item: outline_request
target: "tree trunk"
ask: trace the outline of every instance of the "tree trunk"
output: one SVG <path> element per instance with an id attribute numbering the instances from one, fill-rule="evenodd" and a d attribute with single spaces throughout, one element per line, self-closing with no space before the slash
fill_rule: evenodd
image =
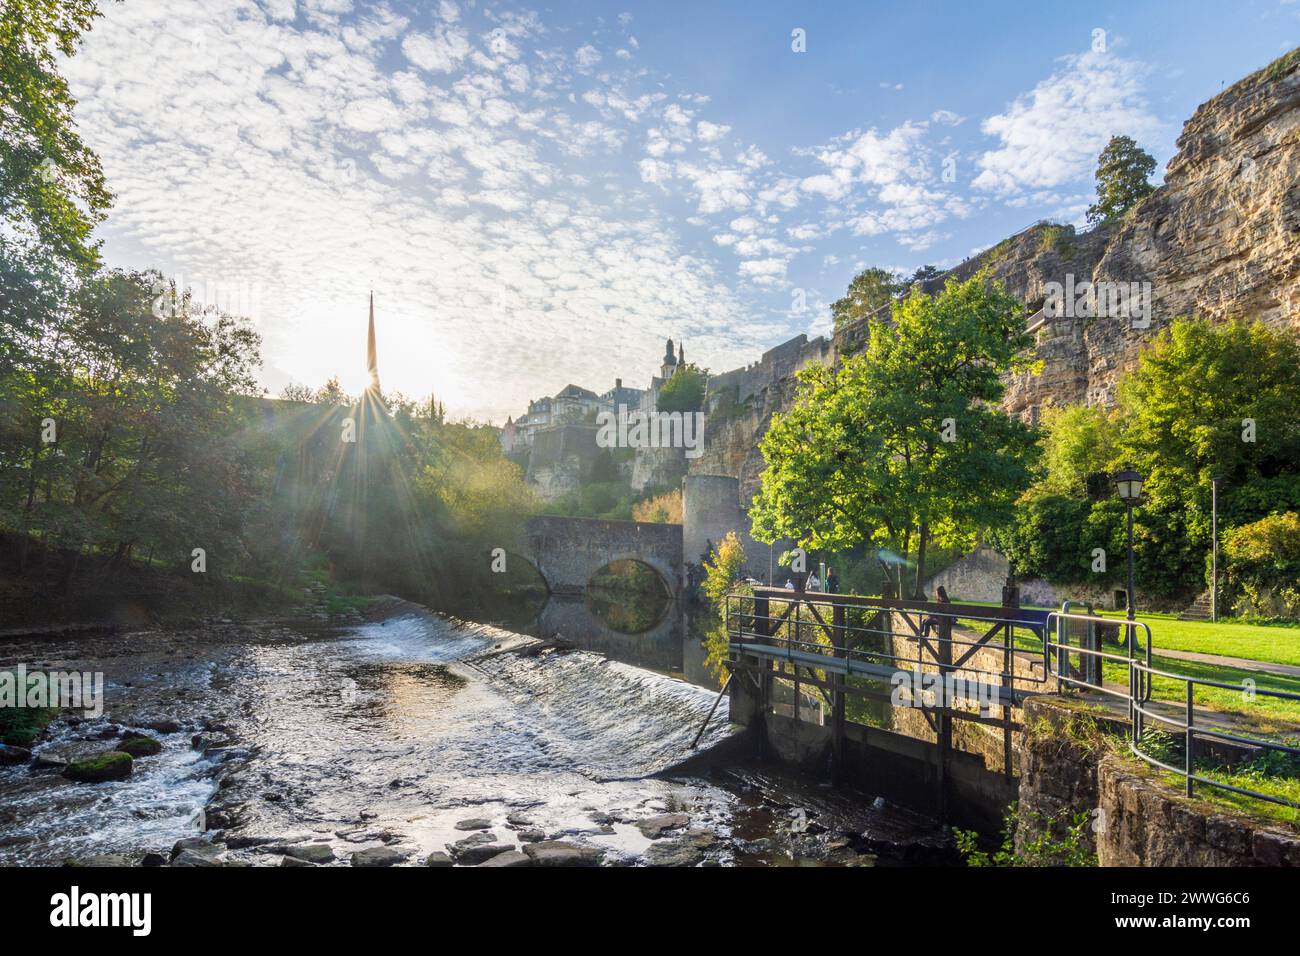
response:
<path id="1" fill-rule="evenodd" d="M 925 600 L 924 587 L 925 579 L 926 557 L 929 534 L 928 523 L 923 520 L 920 525 L 918 537 L 918 553 L 916 575 L 914 589 L 914 600 Z"/>

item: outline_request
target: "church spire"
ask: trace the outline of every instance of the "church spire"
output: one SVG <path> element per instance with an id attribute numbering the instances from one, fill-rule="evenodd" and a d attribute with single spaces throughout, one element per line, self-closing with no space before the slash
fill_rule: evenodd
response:
<path id="1" fill-rule="evenodd" d="M 377 357 L 373 290 L 370 291 L 369 322 L 367 344 L 367 369 L 370 379 L 370 390 L 378 392 L 380 388 L 377 366 Z"/>

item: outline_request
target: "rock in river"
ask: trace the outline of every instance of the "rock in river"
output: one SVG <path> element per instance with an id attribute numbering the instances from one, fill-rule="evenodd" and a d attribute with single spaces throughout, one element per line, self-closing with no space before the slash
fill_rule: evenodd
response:
<path id="1" fill-rule="evenodd" d="M 313 864 L 321 864 L 331 862 L 335 859 L 334 850 L 327 844 L 317 843 L 286 847 L 284 851 L 285 857 Z"/>
<path id="2" fill-rule="evenodd" d="M 494 867 L 505 867 L 528 866 L 533 865 L 533 860 L 525 854 L 513 849 L 507 849 L 506 851 L 497 854 L 478 865 L 483 868 Z"/>
<path id="3" fill-rule="evenodd" d="M 476 844 L 460 851 L 456 856 L 457 863 L 467 866 L 475 866 L 486 862 L 496 856 L 512 850 L 509 846 L 501 844 Z"/>
<path id="4" fill-rule="evenodd" d="M 524 846 L 524 851 L 538 866 L 594 866 L 599 864 L 602 854 L 601 850 L 558 841 L 544 841 Z"/>
<path id="5" fill-rule="evenodd" d="M 133 762 L 131 755 L 120 751 L 110 751 L 93 757 L 71 763 L 65 768 L 64 773 L 68 778 L 80 782 L 94 783 L 126 779 L 131 773 Z"/>
<path id="6" fill-rule="evenodd" d="M 471 819 L 461 820 L 454 825 L 456 830 L 464 831 L 489 830 L 492 825 L 491 821 L 485 818 L 469 818 Z"/>
<path id="7" fill-rule="evenodd" d="M 686 827 L 690 821 L 688 814 L 682 813 L 666 813 L 647 818 L 636 823 L 637 827 L 647 839 L 657 839 L 664 836 L 666 832 Z"/>
<path id="8" fill-rule="evenodd" d="M 160 742 L 154 738 L 141 734 L 137 734 L 125 738 L 118 743 L 116 749 L 121 752 L 129 754 L 134 758 L 156 755 L 161 752 L 163 748 Z"/>
<path id="9" fill-rule="evenodd" d="M 404 862 L 410 854 L 391 847 L 377 847 L 356 851 L 351 858 L 351 865 L 355 867 L 388 867 Z"/>
<path id="10" fill-rule="evenodd" d="M 22 747 L 0 744 L 0 764 L 16 764 L 23 763 L 31 759 L 32 755 L 31 751 Z"/>

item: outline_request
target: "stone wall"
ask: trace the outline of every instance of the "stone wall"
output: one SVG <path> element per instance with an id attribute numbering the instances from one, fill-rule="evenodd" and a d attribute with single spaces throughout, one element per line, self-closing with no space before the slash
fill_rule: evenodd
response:
<path id="1" fill-rule="evenodd" d="M 591 467 L 599 450 L 596 443 L 597 426 L 575 423 L 537 431 L 529 457 L 526 480 L 543 500 L 552 501 L 578 489 Z"/>
<path id="2" fill-rule="evenodd" d="M 1009 561 L 993 548 L 981 545 L 929 580 L 926 585 L 926 593 L 933 596 L 941 585 L 953 601 L 1001 602 L 1002 590 L 1010 570 Z M 1116 603 L 1114 589 L 1106 586 L 1089 587 L 1080 585 L 1058 586 L 1039 579 L 1018 580 L 1021 605 L 1028 606 L 1059 608 L 1065 600 L 1090 602 L 1097 608 L 1115 609 L 1124 605 Z"/>
<path id="3" fill-rule="evenodd" d="M 1025 726 L 1018 757 L 1020 768 L 1018 848 L 1029 838 L 1042 833 L 1053 820 L 1064 823 L 1079 813 L 1088 813 L 1093 821 L 1086 835 L 1102 866 L 1300 866 L 1300 833 L 1282 824 L 1223 809 L 1204 800 L 1186 797 L 1181 790 L 1164 782 L 1144 766 L 1116 751 L 1102 731 L 1122 740 L 1125 722 L 1083 710 L 1077 702 L 1049 697 L 1029 699 L 1024 710 Z"/>

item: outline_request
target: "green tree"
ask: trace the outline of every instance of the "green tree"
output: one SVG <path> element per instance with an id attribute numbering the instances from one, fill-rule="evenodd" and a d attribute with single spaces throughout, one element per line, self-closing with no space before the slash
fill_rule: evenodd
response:
<path id="1" fill-rule="evenodd" d="M 1211 476 L 1217 474 L 1223 478 L 1224 505 L 1236 523 L 1246 523 L 1280 509 L 1300 507 L 1300 376 L 1300 342 L 1290 333 L 1256 322 L 1234 321 L 1216 324 L 1204 319 L 1178 319 L 1141 352 L 1136 368 L 1120 381 L 1118 399 L 1122 423 L 1120 455 L 1149 477 L 1145 491 L 1155 499 L 1208 501 Z"/>
<path id="2" fill-rule="evenodd" d="M 1087 210 L 1087 220 L 1091 223 L 1114 220 L 1121 217 L 1156 188 L 1149 181 L 1155 170 L 1155 159 L 1128 136 L 1113 136 L 1099 155 L 1095 176 L 1098 201 Z"/>
<path id="3" fill-rule="evenodd" d="M 906 281 L 908 286 L 929 281 L 942 275 L 942 270 L 930 264 L 926 264 L 916 270 Z"/>
<path id="4" fill-rule="evenodd" d="M 835 329 L 873 314 L 890 305 L 906 286 L 894 273 L 882 268 L 872 267 L 857 274 L 851 282 L 845 296 L 832 303 L 831 309 Z"/>
<path id="5" fill-rule="evenodd" d="M 700 411 L 703 407 L 707 381 L 707 371 L 701 369 L 692 362 L 679 365 L 669 380 L 661 386 L 656 405 L 658 411 L 689 413 Z"/>
<path id="6" fill-rule="evenodd" d="M 75 102 L 58 68 L 58 56 L 70 57 L 76 54 L 80 38 L 99 14 L 94 0 L 7 0 L 0 8 L 0 220 L 17 240 L 0 239 L 0 245 L 12 256 L 13 246 L 32 244 L 41 251 L 80 269 L 97 264 L 97 246 L 90 242 L 90 233 L 111 201 L 98 159 L 77 134 L 73 116 Z"/>
<path id="7" fill-rule="evenodd" d="M 724 618 L 726 613 L 726 597 L 743 577 L 743 573 L 746 557 L 743 547 L 735 531 L 730 530 L 705 561 L 705 576 L 702 589 L 718 615 Z"/>
<path id="8" fill-rule="evenodd" d="M 1048 493 L 1077 498 L 1105 491 L 1106 480 L 1116 464 L 1118 427 L 1115 415 L 1098 406 L 1073 406 L 1064 408 L 1049 408 L 1044 414 L 1043 464 L 1046 474 L 1041 488 Z"/>
<path id="9" fill-rule="evenodd" d="M 920 593 L 926 575 L 926 551 L 932 539 L 946 546 L 971 543 L 979 530 L 1008 522 L 1014 501 L 1029 485 L 1036 448 L 1033 429 L 999 411 L 1003 372 L 1034 367 L 1022 354 L 1029 345 L 1021 303 L 981 276 L 948 286 L 935 298 L 916 291 L 893 308 L 893 324 L 874 327 L 867 350 L 844 361 L 837 373 L 819 365 L 802 372 L 794 407 L 774 419 L 760 446 L 767 463 L 752 511 L 755 536 L 768 543 L 787 537 L 804 547 L 840 551 L 865 542 L 917 557 L 914 593 Z"/>

